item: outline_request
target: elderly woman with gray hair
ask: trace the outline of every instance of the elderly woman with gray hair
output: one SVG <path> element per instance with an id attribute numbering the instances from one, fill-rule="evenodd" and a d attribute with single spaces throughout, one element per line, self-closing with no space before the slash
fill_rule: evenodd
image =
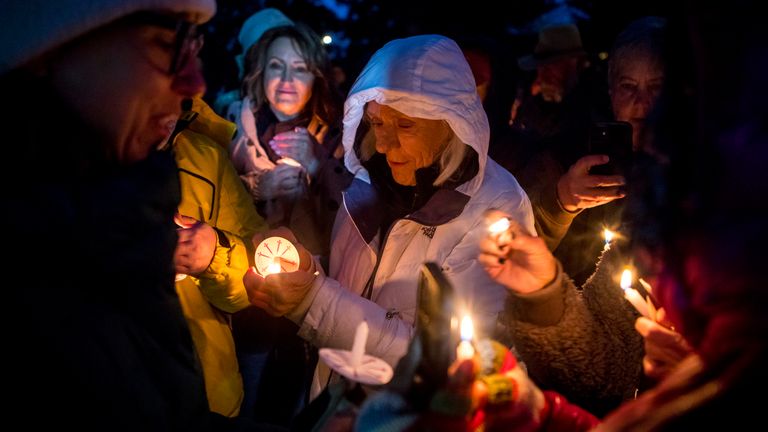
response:
<path id="1" fill-rule="evenodd" d="M 404 355 L 415 330 L 419 268 L 424 262 L 436 262 L 457 290 L 457 297 L 476 321 L 478 332 L 488 335 L 493 328 L 505 295 L 504 288 L 489 278 L 478 261 L 479 241 L 487 229 L 482 215 L 490 208 L 501 208 L 532 233 L 533 217 L 529 200 L 513 176 L 488 157 L 489 123 L 477 94 L 472 73 L 458 45 L 450 39 L 435 35 L 425 35 L 391 41 L 375 53 L 356 81 L 345 104 L 343 141 L 346 167 L 355 175 L 336 218 L 332 239 L 329 275 L 314 273 L 315 266 L 302 246 L 297 245 L 303 258 L 300 271 L 262 277 L 250 271 L 245 279 L 251 303 L 274 315 L 285 315 L 300 326 L 299 335 L 316 346 L 350 349 L 357 325 L 365 319 L 370 328 L 366 351 L 394 365 Z M 311 395 L 316 396 L 331 380 L 331 373 L 322 363 L 315 372 Z"/>

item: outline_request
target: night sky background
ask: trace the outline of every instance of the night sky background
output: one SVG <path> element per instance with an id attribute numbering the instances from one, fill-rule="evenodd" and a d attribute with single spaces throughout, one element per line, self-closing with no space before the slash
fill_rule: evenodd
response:
<path id="1" fill-rule="evenodd" d="M 342 67 L 348 77 L 341 89 L 346 90 L 373 53 L 389 40 L 419 34 L 436 33 L 451 37 L 463 47 L 480 47 L 491 54 L 493 73 L 489 103 L 508 108 L 521 73 L 515 64 L 518 57 L 531 53 L 537 41 L 536 29 L 543 17 L 547 21 L 575 20 L 580 29 L 584 46 L 595 64 L 600 67 L 599 53 L 608 51 L 616 35 L 632 20 L 645 15 L 670 16 L 672 0 L 621 1 L 609 0 L 590 1 L 544 0 L 511 1 L 507 0 L 477 0 L 458 2 L 427 0 L 284 0 L 280 1 L 258 0 L 218 0 L 218 14 L 205 26 L 206 40 L 202 53 L 208 85 L 207 101 L 212 102 L 219 92 L 239 88 L 234 57 L 240 50 L 237 38 L 242 23 L 253 13 L 266 7 L 277 7 L 293 20 L 306 23 L 320 35 L 329 34 L 335 39 L 327 48 L 334 65 Z"/>

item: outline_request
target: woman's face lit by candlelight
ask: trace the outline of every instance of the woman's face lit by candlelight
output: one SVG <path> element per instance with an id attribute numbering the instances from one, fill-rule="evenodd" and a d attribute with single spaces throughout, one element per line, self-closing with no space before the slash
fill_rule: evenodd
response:
<path id="1" fill-rule="evenodd" d="M 284 121 L 294 118 L 299 115 L 306 105 L 312 94 L 312 88 L 315 78 L 301 53 L 297 49 L 294 42 L 289 37 L 279 37 L 271 44 L 267 52 L 268 61 L 264 73 L 264 89 L 271 108 L 273 112 L 279 120 Z"/>
<path id="2" fill-rule="evenodd" d="M 633 149 L 638 150 L 640 139 L 644 130 L 647 117 L 658 98 L 664 81 L 664 74 L 662 66 L 659 60 L 645 53 L 640 53 L 626 58 L 619 64 L 617 78 L 613 80 L 609 91 L 612 107 L 616 120 L 629 122 L 633 129 Z"/>
<path id="3" fill-rule="evenodd" d="M 452 131 L 444 121 L 410 117 L 392 108 L 372 101 L 366 105 L 366 116 L 375 135 L 375 147 L 377 152 L 385 155 L 393 177 L 398 184 L 408 186 L 416 185 L 416 170 L 432 165 L 440 154 L 446 147 L 452 135 Z"/>

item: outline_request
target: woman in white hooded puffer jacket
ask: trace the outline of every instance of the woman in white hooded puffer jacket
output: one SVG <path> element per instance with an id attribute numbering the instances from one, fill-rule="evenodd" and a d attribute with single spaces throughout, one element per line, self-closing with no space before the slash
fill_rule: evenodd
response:
<path id="1" fill-rule="evenodd" d="M 425 261 L 438 264 L 455 288 L 456 298 L 474 319 L 479 334 L 489 335 L 504 304 L 505 289 L 491 280 L 478 260 L 479 242 L 488 227 L 482 214 L 490 208 L 502 209 L 531 233 L 535 233 L 530 201 L 511 174 L 487 157 L 489 126 L 470 69 L 457 43 L 440 35 L 424 35 L 391 41 L 374 54 L 353 86 L 345 103 L 343 140 L 346 166 L 356 177 L 346 192 L 333 229 L 329 275 L 313 275 L 314 265 L 290 274 L 272 275 L 265 279 L 249 271 L 245 281 L 252 303 L 275 315 L 285 315 L 300 326 L 299 335 L 318 347 L 351 348 L 357 325 L 365 319 L 370 328 L 366 351 L 394 365 L 405 354 L 415 327 L 419 268 Z M 318 394 L 331 380 L 330 370 L 320 363 L 312 383 L 312 397 Z"/>

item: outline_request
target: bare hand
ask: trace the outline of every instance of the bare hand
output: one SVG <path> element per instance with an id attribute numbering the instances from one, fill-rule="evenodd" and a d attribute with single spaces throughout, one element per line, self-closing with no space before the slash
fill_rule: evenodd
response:
<path id="1" fill-rule="evenodd" d="M 316 277 L 314 273 L 299 270 L 291 273 L 277 273 L 262 277 L 252 268 L 246 272 L 243 280 L 251 304 L 260 308 L 274 316 L 283 316 L 289 313 L 300 304 L 310 289 Z"/>
<path id="2" fill-rule="evenodd" d="M 311 176 L 315 175 L 319 166 L 319 162 L 315 156 L 314 151 L 315 141 L 306 128 L 297 127 L 292 131 L 284 132 L 275 135 L 269 143 L 272 149 L 280 156 L 290 158 L 295 160 L 303 166 Z"/>
<path id="3" fill-rule="evenodd" d="M 277 236 L 289 240 L 296 248 L 299 254 L 300 261 L 299 266 L 299 270 L 308 271 L 314 271 L 314 261 L 311 254 L 299 241 L 291 230 L 283 225 L 277 228 L 265 231 L 255 233 L 251 239 L 252 243 L 255 249 L 264 239 Z"/>
<path id="4" fill-rule="evenodd" d="M 275 168 L 264 172 L 259 179 L 254 195 L 257 200 L 267 200 L 280 197 L 297 197 L 302 191 L 304 173 L 302 168 L 286 164 L 277 164 Z"/>
<path id="5" fill-rule="evenodd" d="M 250 302 L 273 316 L 282 316 L 287 314 L 299 305 L 310 289 L 316 277 L 314 261 L 308 250 L 301 245 L 289 228 L 281 227 L 274 230 L 255 234 L 251 241 L 256 245 L 266 238 L 274 236 L 282 237 L 292 242 L 299 253 L 300 263 L 299 268 L 296 272 L 271 274 L 264 277 L 255 272 L 253 268 L 249 269 L 244 276 L 243 280 Z"/>
<path id="6" fill-rule="evenodd" d="M 574 163 L 564 175 L 559 178 L 557 185 L 557 195 L 565 210 L 572 212 L 601 205 L 626 196 L 619 188 L 625 184 L 625 179 L 618 175 L 589 175 L 590 167 L 607 163 L 610 159 L 605 155 L 589 155 L 581 158 Z"/>
<path id="7" fill-rule="evenodd" d="M 175 268 L 177 273 L 195 275 L 204 272 L 210 264 L 214 255 L 216 244 L 217 235 L 214 229 L 209 225 L 203 222 L 198 221 L 191 217 L 175 214 L 174 221 L 181 227 L 178 231 L 178 240 L 174 256 L 174 260 Z"/>
<path id="8" fill-rule="evenodd" d="M 522 294 L 537 291 L 553 281 L 557 270 L 556 260 L 541 238 L 531 236 L 516 222 L 510 219 L 510 227 L 505 233 L 497 234 L 489 234 L 481 240 L 479 260 L 492 278 L 513 292 Z M 494 210 L 486 213 L 486 218 L 491 222 L 509 216 L 501 212 Z"/>
<path id="9" fill-rule="evenodd" d="M 649 377 L 658 380 L 663 379 L 675 366 L 692 352 L 691 348 L 679 333 L 664 325 L 664 308 L 657 310 L 657 318 L 662 324 L 643 317 L 638 318 L 635 324 L 635 328 L 644 337 L 645 354 L 643 360 L 644 373 Z"/>

